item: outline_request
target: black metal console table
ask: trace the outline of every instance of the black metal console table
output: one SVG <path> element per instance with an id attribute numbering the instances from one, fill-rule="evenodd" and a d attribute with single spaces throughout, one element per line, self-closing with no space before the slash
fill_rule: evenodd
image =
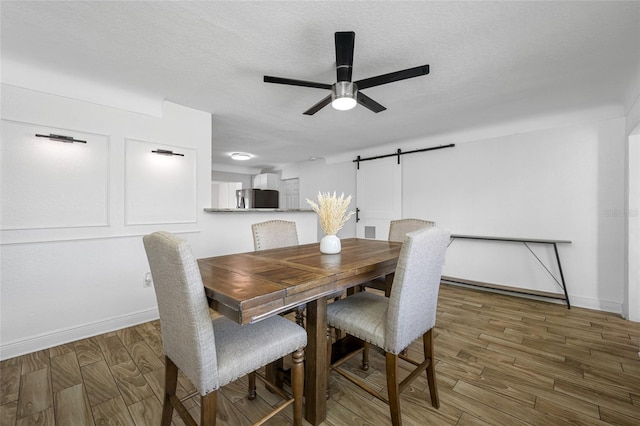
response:
<path id="1" fill-rule="evenodd" d="M 530 239 L 532 238 L 515 238 L 483 236 L 452 234 L 450 244 L 456 239 L 514 242 L 523 243 L 531 253 L 561 288 L 564 293 L 555 293 L 515 287 L 486 283 L 459 278 L 446 276 L 442 276 L 442 282 L 449 283 L 455 283 L 518 293 L 566 301 L 567 309 L 571 307 L 562 268 L 557 246 L 559 244 L 570 244 L 571 240 Z M 556 278 L 546 265 L 542 261 L 533 251 L 529 245 L 530 243 L 541 244 L 548 244 L 553 246 L 560 276 L 560 281 Z"/>

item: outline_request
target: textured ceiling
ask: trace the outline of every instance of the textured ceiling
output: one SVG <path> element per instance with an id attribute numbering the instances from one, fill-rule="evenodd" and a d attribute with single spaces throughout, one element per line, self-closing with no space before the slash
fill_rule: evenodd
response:
<path id="1" fill-rule="evenodd" d="M 307 159 L 311 156 L 329 157 L 349 151 L 530 117 L 613 104 L 628 106 L 638 94 L 640 67 L 640 2 L 270 2 L 1 2 L 2 57 L 10 62 L 49 69 L 73 77 L 210 112 L 213 118 L 213 164 L 231 164 L 227 153 L 246 150 L 257 156 L 244 165 L 258 168 Z M 328 94 L 325 90 L 262 83 L 263 74 L 329 83 L 336 82 L 333 32 L 352 31 L 356 33 L 353 76 L 355 80 L 429 63 L 431 74 L 362 91 L 388 109 L 378 115 L 360 106 L 345 113 L 326 107 L 312 117 L 301 113 Z"/>

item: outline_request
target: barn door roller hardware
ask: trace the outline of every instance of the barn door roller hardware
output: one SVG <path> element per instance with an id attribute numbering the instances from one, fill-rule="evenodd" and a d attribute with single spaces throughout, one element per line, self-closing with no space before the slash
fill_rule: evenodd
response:
<path id="1" fill-rule="evenodd" d="M 397 156 L 397 164 L 400 164 L 400 156 L 403 155 L 416 153 L 429 151 L 441 149 L 446 148 L 451 148 L 455 146 L 455 144 L 450 144 L 446 145 L 443 145 L 435 147 L 420 149 L 409 151 L 403 152 L 398 148 L 396 153 L 389 154 L 371 157 L 363 158 L 362 159 L 359 155 L 353 162 L 357 163 L 357 167 L 359 170 L 359 164 L 363 161 L 367 161 L 379 159 L 390 157 Z"/>

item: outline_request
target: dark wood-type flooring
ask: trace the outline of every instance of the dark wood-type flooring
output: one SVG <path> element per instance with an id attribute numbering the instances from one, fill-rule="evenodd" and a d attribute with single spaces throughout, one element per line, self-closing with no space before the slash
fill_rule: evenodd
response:
<path id="1" fill-rule="evenodd" d="M 439 411 L 430 407 L 426 377 L 419 377 L 401 396 L 401 407 L 404 425 L 640 425 L 640 324 L 627 321 L 614 314 L 577 308 L 568 310 L 562 305 L 447 285 L 443 285 L 440 292 L 435 342 L 437 379 L 441 404 Z M 164 369 L 159 321 L 155 321 L 6 360 L 1 362 L 0 425 L 159 425 Z M 390 425 L 388 407 L 333 372 L 330 377 L 331 396 L 325 425 Z M 246 397 L 246 378 L 224 387 L 218 400 L 218 425 L 245 425 L 260 418 L 278 399 L 259 383 L 257 400 L 249 402 Z M 357 357 L 347 365 L 377 389 L 385 389 L 384 357 L 372 350 L 370 371 L 360 371 Z M 290 409 L 268 423 L 273 425 L 290 424 Z M 183 396 L 194 390 L 193 386 L 181 376 L 179 389 Z M 414 342 L 409 350 L 410 357 L 421 357 L 421 344 Z M 193 398 L 188 405 L 197 416 L 197 398 Z M 174 425 L 184 424 L 178 417 L 174 417 Z"/>

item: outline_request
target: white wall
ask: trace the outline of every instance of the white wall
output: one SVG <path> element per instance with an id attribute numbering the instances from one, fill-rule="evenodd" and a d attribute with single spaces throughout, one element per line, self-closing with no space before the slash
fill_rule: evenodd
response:
<path id="1" fill-rule="evenodd" d="M 284 220 L 296 222 L 297 233 L 300 244 L 314 243 L 318 241 L 316 230 L 317 218 L 315 212 L 257 212 L 229 213 L 208 213 L 202 220 L 203 231 L 202 236 L 204 240 L 198 257 L 206 257 L 245 252 L 253 250 L 253 240 L 250 225 L 269 220 Z"/>
<path id="2" fill-rule="evenodd" d="M 475 140 L 472 132 L 464 132 L 464 141 L 453 148 L 403 156 L 403 216 L 433 220 L 454 233 L 514 237 L 571 240 L 571 244 L 558 245 L 570 298 L 573 305 L 621 313 L 626 296 L 624 291 L 625 271 L 624 189 L 625 133 L 624 119 L 596 119 L 590 111 L 581 124 L 547 127 L 540 121 L 540 130 L 531 130 L 532 124 L 528 124 L 526 133 L 513 132 L 496 137 L 487 137 L 487 131 L 479 131 Z M 555 292 L 562 292 L 559 287 L 523 244 L 478 242 L 457 240 L 449 248 L 445 274 L 470 279 Z M 404 151 L 455 142 L 455 138 L 444 135 L 435 140 L 414 141 L 346 156 L 339 162 L 308 164 L 282 172 L 300 176 L 302 197 L 313 196 L 319 189 L 355 194 L 355 165 L 345 157 L 355 158 L 357 154 L 382 155 L 400 148 Z M 559 279 L 551 246 L 533 245 L 532 249 Z M 348 229 L 342 236 L 355 236 L 355 222 Z M 571 119 L 579 122 L 577 112 Z"/>
<path id="3" fill-rule="evenodd" d="M 290 168 L 285 168 L 282 174 L 288 178 L 299 177 L 300 187 L 300 208 L 310 208 L 306 200 L 307 199 L 317 202 L 317 196 L 319 192 L 337 192 L 338 195 L 342 193 L 346 196 L 351 195 L 352 199 L 349 210 L 355 210 L 356 190 L 356 171 L 355 164 L 351 162 L 341 162 L 328 164 L 323 160 L 318 160 L 314 161 L 308 161 Z M 339 231 L 338 236 L 342 238 L 356 237 L 355 214 L 344 226 L 342 230 Z M 317 234 L 319 239 L 323 236 L 323 232 L 318 223 Z"/>
<path id="4" fill-rule="evenodd" d="M 572 244 L 558 246 L 570 297 L 574 305 L 619 312 L 623 301 L 623 218 L 617 214 L 624 204 L 623 191 L 624 174 L 620 167 L 624 151 L 623 121 L 618 119 L 598 123 L 545 130 L 459 144 L 455 148 L 410 156 L 404 161 L 405 178 L 403 216 L 408 217 L 421 217 L 433 220 L 454 233 L 496 236 L 571 240 Z M 449 249 L 445 274 L 468 279 L 556 292 L 561 290 L 522 244 L 496 243 L 456 240 Z M 554 266 L 554 254 L 549 246 L 533 246 L 534 251 L 549 266 Z M 559 274 L 556 268 L 550 268 L 558 279 Z"/>
<path id="5" fill-rule="evenodd" d="M 628 241 L 627 286 L 626 288 L 627 304 L 625 311 L 627 318 L 633 321 L 640 322 L 640 125 L 636 134 L 629 136 L 629 181 L 628 204 Z"/>
<path id="6" fill-rule="evenodd" d="M 158 230 L 174 232 L 191 242 L 196 258 L 253 250 L 250 223 L 273 219 L 293 220 L 297 223 L 300 242 L 316 242 L 316 215 L 312 213 L 267 213 L 213 214 L 204 212 L 203 208 L 210 207 L 211 121 L 209 114 L 165 102 L 160 117 L 137 113 L 10 86 L 1 85 L 3 124 L 16 122 L 101 135 L 99 141 L 108 147 L 92 151 L 94 156 L 106 155 L 106 168 L 100 172 L 108 190 L 94 203 L 107 206 L 106 221 L 95 226 L 76 226 L 83 221 L 65 224 L 59 220 L 65 209 L 74 215 L 86 206 L 76 198 L 72 206 L 54 202 L 66 189 L 51 187 L 51 195 L 42 191 L 38 181 L 45 187 L 57 158 L 45 159 L 41 168 L 33 168 L 33 181 L 20 187 L 26 193 L 35 191 L 55 204 L 56 210 L 49 209 L 45 215 L 28 215 L 30 223 L 22 229 L 3 229 L 0 234 L 1 279 L 0 288 L 0 358 L 4 359 L 157 318 L 157 307 L 153 288 L 143 288 L 144 275 L 149 270 L 141 239 L 142 235 Z M 11 141 L 2 140 L 2 196 L 15 201 L 24 212 L 45 207 L 36 202 L 29 204 L 4 183 L 11 183 L 4 174 L 8 162 L 25 160 L 7 155 L 5 148 Z M 172 147 L 188 155 L 184 157 L 145 156 L 148 143 Z M 153 209 L 176 199 L 175 190 L 196 194 L 194 199 L 187 197 L 170 209 Z M 72 146 L 39 139 L 38 145 L 45 149 Z M 37 224 L 45 220 L 62 226 L 44 229 Z M 178 180 L 177 188 L 165 181 L 169 173 Z M 93 181 L 80 184 L 79 188 L 94 185 Z M 75 173 L 71 162 L 69 174 Z M 143 164 L 146 158 L 154 164 Z"/>
<path id="7" fill-rule="evenodd" d="M 627 219 L 626 236 L 627 234 L 626 271 L 625 293 L 626 299 L 622 310 L 629 320 L 640 322 L 640 98 L 638 96 L 626 116 L 625 134 L 628 135 L 627 155 L 627 178 L 626 182 L 627 202 L 625 209 Z"/>
<path id="8" fill-rule="evenodd" d="M 108 148 L 93 151 L 94 160 L 108 164 L 100 173 L 108 189 L 96 200 L 65 197 L 66 188 L 48 184 L 59 158 L 49 151 L 52 147 L 64 149 L 72 145 L 45 140 L 34 142 L 41 151 L 29 155 L 52 155 L 37 167 L 27 159 L 6 153 L 14 140 L 3 140 L 3 199 L 8 200 L 25 212 L 42 210 L 45 215 L 32 215 L 20 226 L 2 226 L 1 241 L 1 357 L 5 358 L 157 317 L 156 301 L 152 288 L 142 288 L 143 278 L 148 267 L 140 236 L 159 229 L 176 232 L 196 242 L 201 229 L 202 207 L 209 204 L 211 119 L 208 114 L 166 102 L 163 106 L 161 118 L 4 85 L 1 93 L 3 126 L 16 122 L 59 129 L 61 133 L 76 131 L 103 135 Z M 156 201 L 162 204 L 173 192 L 161 180 L 171 163 L 165 163 L 165 169 L 151 170 L 150 165 L 132 166 L 135 156 L 128 147 L 146 147 L 148 143 L 175 147 L 198 153 L 197 157 L 158 157 L 149 152 L 149 158 L 177 163 L 187 174 L 186 181 L 189 187 L 179 189 L 191 194 L 182 208 L 174 209 L 168 218 L 147 207 Z M 84 211 L 86 204 L 106 205 L 106 221 L 95 226 L 84 226 L 82 220 L 67 224 L 46 217 Z M 33 181 L 14 194 L 8 185 L 17 184 L 6 179 L 10 161 L 29 164 Z M 38 196 L 50 200 L 64 198 L 71 200 L 67 206 L 55 204 L 53 209 L 46 210 L 50 202 L 29 198 L 28 204 L 16 196 L 40 191 L 43 187 L 48 189 Z M 68 172 L 73 178 L 81 165 L 68 161 Z M 80 180 L 76 191 L 94 184 Z M 140 183 L 149 185 L 149 191 L 141 191 Z M 63 223 L 48 229 L 47 223 Z M 145 183 L 145 178 L 157 177 Z M 144 196 L 146 202 L 138 204 Z"/>
<path id="9" fill-rule="evenodd" d="M 230 182 L 242 182 L 242 188 L 245 189 L 252 188 L 252 179 L 253 175 L 251 174 L 239 173 L 227 172 L 215 171 L 211 171 L 211 181 Z"/>

